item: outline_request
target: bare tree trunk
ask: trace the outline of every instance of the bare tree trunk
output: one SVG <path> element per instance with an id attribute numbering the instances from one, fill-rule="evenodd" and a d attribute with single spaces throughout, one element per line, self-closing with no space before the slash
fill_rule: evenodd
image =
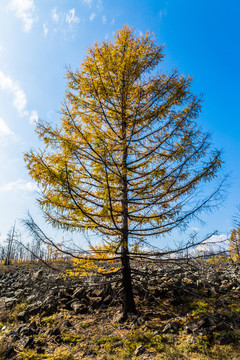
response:
<path id="1" fill-rule="evenodd" d="M 121 258 L 122 264 L 122 285 L 123 291 L 122 298 L 122 302 L 123 318 L 126 319 L 130 313 L 136 313 L 136 308 L 134 299 L 132 283 L 131 272 L 129 257 L 127 243 L 127 239 L 128 238 L 124 239 L 124 233 L 123 236 L 122 243 L 123 241 Z"/>
<path id="2" fill-rule="evenodd" d="M 13 242 L 15 235 L 15 223 L 14 225 L 9 231 L 7 237 L 7 255 L 5 260 L 4 265 L 9 265 L 11 264 L 12 252 Z"/>
<path id="3" fill-rule="evenodd" d="M 122 300 L 123 316 L 125 320 L 130 313 L 136 313 L 136 309 L 133 292 L 131 272 L 129 256 L 128 243 L 128 193 L 127 170 L 127 155 L 126 132 L 126 123 L 124 120 L 122 125 L 124 144 L 122 163 L 122 227 L 121 250 L 122 274 L 122 285 L 123 291 Z"/>

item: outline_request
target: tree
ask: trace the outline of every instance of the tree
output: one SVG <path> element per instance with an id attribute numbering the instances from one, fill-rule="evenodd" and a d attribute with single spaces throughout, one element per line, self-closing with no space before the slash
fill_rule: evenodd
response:
<path id="1" fill-rule="evenodd" d="M 229 241 L 229 250 L 228 248 L 231 257 L 233 260 L 234 261 L 239 261 L 240 257 L 240 207 L 238 207 L 238 211 L 234 216 L 233 220 L 236 227 L 232 230 Z"/>
<path id="2" fill-rule="evenodd" d="M 6 257 L 4 261 L 5 266 L 6 265 L 10 265 L 13 258 L 14 242 L 17 235 L 16 233 L 16 229 L 15 224 L 14 225 L 9 231 L 7 235 L 6 244 L 7 242 Z"/>
<path id="3" fill-rule="evenodd" d="M 80 68 L 75 71 L 68 69 L 67 73 L 68 85 L 66 91 L 65 101 L 61 110 L 61 124 L 56 126 L 43 121 L 38 124 L 36 130 L 39 137 L 45 144 L 45 150 L 36 152 L 32 151 L 24 155 L 30 174 L 40 186 L 41 196 L 38 200 L 48 222 L 59 228 L 67 229 L 90 230 L 103 236 L 103 240 L 111 244 L 116 254 L 120 254 L 122 267 L 123 308 L 124 316 L 136 311 L 132 287 L 131 271 L 130 267 L 131 245 L 145 241 L 149 237 L 162 235 L 179 226 L 183 226 L 201 210 L 207 209 L 216 194 L 217 190 L 204 198 L 201 186 L 215 177 L 221 164 L 220 151 L 211 148 L 210 136 L 201 131 L 196 121 L 201 108 L 201 100 L 190 92 L 192 78 L 181 75 L 175 70 L 169 75 L 160 73 L 160 67 L 163 57 L 163 47 L 156 44 L 151 33 L 136 37 L 132 28 L 125 26 L 115 34 L 115 41 L 101 42 L 88 49 L 87 55 Z"/>
<path id="4" fill-rule="evenodd" d="M 238 226 L 237 229 L 234 229 L 232 230 L 229 242 L 229 254 L 230 252 L 231 257 L 234 261 L 238 261 L 240 258 L 240 226 Z"/>

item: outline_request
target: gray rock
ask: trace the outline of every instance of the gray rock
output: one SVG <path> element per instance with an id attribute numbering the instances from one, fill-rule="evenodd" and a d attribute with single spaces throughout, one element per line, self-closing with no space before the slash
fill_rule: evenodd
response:
<path id="1" fill-rule="evenodd" d="M 189 322 L 188 321 L 185 325 L 185 331 L 189 334 L 195 334 L 198 332 L 203 332 L 205 333 L 210 328 L 211 324 L 209 318 L 205 317 L 201 318 L 198 318 Z"/>
<path id="2" fill-rule="evenodd" d="M 73 303 L 72 301 L 71 308 L 74 310 L 75 314 L 83 314 L 88 312 L 88 306 L 87 308 L 86 304 L 81 303 L 78 301 L 74 301 Z"/>
<path id="3" fill-rule="evenodd" d="M 180 327 L 178 322 L 174 321 L 169 321 L 165 326 L 162 331 L 164 333 L 178 333 L 179 327 Z"/>
<path id="4" fill-rule="evenodd" d="M 27 322 L 27 321 L 29 318 L 30 317 L 28 312 L 24 311 L 20 312 L 17 316 L 17 319 L 20 321 Z"/>
<path id="5" fill-rule="evenodd" d="M 111 295 L 108 295 L 104 298 L 103 303 L 105 305 L 110 305 L 113 300 L 113 299 Z"/>
<path id="6" fill-rule="evenodd" d="M 5 300 L 5 304 L 6 308 L 12 308 L 17 303 L 18 299 L 13 297 L 14 298 L 6 298 Z"/>
<path id="7" fill-rule="evenodd" d="M 100 304 L 101 306 L 102 301 L 102 297 L 90 297 L 89 299 L 90 305 L 92 309 L 96 309 L 99 308 Z"/>
<path id="8" fill-rule="evenodd" d="M 28 303 L 33 303 L 36 299 L 36 295 L 31 295 L 27 297 L 26 300 Z"/>
<path id="9" fill-rule="evenodd" d="M 84 297 L 84 295 L 86 292 L 84 288 L 82 287 L 77 287 L 77 288 L 74 292 L 72 296 L 73 298 L 82 299 L 80 298 Z"/>
<path id="10" fill-rule="evenodd" d="M 43 275 L 43 270 L 41 269 L 39 270 L 35 273 L 33 274 L 32 279 L 33 282 L 38 280 L 41 279 L 42 279 Z"/>

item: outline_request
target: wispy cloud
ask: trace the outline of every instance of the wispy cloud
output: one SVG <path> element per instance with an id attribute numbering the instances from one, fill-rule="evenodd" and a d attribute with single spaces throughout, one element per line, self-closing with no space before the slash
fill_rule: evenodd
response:
<path id="1" fill-rule="evenodd" d="M 14 12 L 15 16 L 21 20 L 22 20 L 24 28 L 24 31 L 28 32 L 31 30 L 33 23 L 37 20 L 34 16 L 35 5 L 34 4 L 34 0 L 11 0 L 9 5 L 9 9 Z"/>
<path id="2" fill-rule="evenodd" d="M 105 24 L 106 24 L 107 20 L 106 16 L 104 14 L 102 17 L 102 23 Z"/>
<path id="3" fill-rule="evenodd" d="M 1 118 L 0 119 L 0 138 L 11 135 L 14 135 L 14 133 L 10 130 L 5 121 Z"/>
<path id="4" fill-rule="evenodd" d="M 29 119 L 30 123 L 30 124 L 34 124 L 38 123 L 38 119 L 39 119 L 37 111 L 33 110 L 35 111 L 32 111 Z"/>
<path id="5" fill-rule="evenodd" d="M 7 183 L 0 187 L 0 192 L 6 192 L 19 191 L 32 192 L 38 190 L 37 184 L 33 182 L 20 179 L 15 181 Z"/>
<path id="6" fill-rule="evenodd" d="M 92 4 L 92 0 L 82 0 L 84 4 L 85 4 L 89 6 L 93 5 Z"/>
<path id="7" fill-rule="evenodd" d="M 159 15 L 160 19 L 164 19 L 162 18 L 167 16 L 167 9 L 164 9 L 159 11 Z"/>
<path id="8" fill-rule="evenodd" d="M 74 9 L 69 10 L 67 14 L 66 15 L 66 22 L 69 24 L 75 23 L 79 23 L 80 21 L 79 16 L 78 18 L 75 14 L 75 9 L 73 8 Z"/>
<path id="9" fill-rule="evenodd" d="M 21 144 L 21 138 L 15 133 L 11 130 L 4 119 L 0 118 L 0 147 L 1 151 L 4 147 L 7 147 L 12 146 L 13 143 L 18 143 L 18 145 Z M 2 160 L 2 158 L 0 158 L 0 163 Z M 8 158 L 8 165 L 10 160 Z M 2 154 L 3 154 L 2 150 L 1 153 Z"/>
<path id="10" fill-rule="evenodd" d="M 43 24 L 43 31 L 45 36 L 47 36 L 48 32 L 48 28 L 46 24 Z"/>
<path id="11" fill-rule="evenodd" d="M 94 12 L 93 11 L 90 15 L 89 20 L 92 21 L 93 21 L 96 16 L 96 13 Z"/>
<path id="12" fill-rule="evenodd" d="M 97 0 L 96 4 L 96 8 L 100 10 L 101 9 L 103 8 L 102 1 L 103 0 Z"/>
<path id="13" fill-rule="evenodd" d="M 13 104 L 14 106 L 17 110 L 20 116 L 24 116 L 27 115 L 26 108 L 27 102 L 26 95 L 17 82 L 13 81 L 11 78 L 0 71 L 0 90 L 4 90 L 8 91 L 12 93 L 14 98 L 13 100 Z"/>
<path id="14" fill-rule="evenodd" d="M 20 117 L 28 116 L 32 116 L 26 108 L 27 106 L 27 100 L 26 95 L 22 89 L 21 89 L 20 85 L 9 76 L 5 75 L 4 73 L 0 71 L 0 90 L 6 91 L 10 92 L 13 96 L 13 104 L 18 113 Z"/>
<path id="15" fill-rule="evenodd" d="M 74 37 L 75 30 L 76 30 L 75 26 L 79 23 L 80 23 L 80 18 L 76 15 L 76 11 L 74 8 L 70 9 L 66 12 L 59 11 L 57 7 L 56 7 L 51 10 L 52 18 L 52 19 L 55 24 L 54 32 L 61 32 L 66 40 Z"/>
<path id="16" fill-rule="evenodd" d="M 61 15 L 62 14 L 57 12 L 57 8 L 53 8 L 55 9 L 52 9 L 52 17 L 53 21 L 57 23 L 58 22 L 59 22 Z"/>

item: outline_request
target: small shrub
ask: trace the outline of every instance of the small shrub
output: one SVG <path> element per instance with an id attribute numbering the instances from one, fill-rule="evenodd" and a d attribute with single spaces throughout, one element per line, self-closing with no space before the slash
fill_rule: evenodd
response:
<path id="1" fill-rule="evenodd" d="M 43 326 L 44 325 L 48 327 L 52 327 L 53 324 L 55 324 L 55 320 L 54 315 L 49 315 L 51 316 L 45 316 L 43 317 L 41 322 Z"/>
<path id="2" fill-rule="evenodd" d="M 66 343 L 71 345 L 75 345 L 82 340 L 82 336 L 78 335 L 80 334 L 70 333 L 65 333 L 67 334 L 62 334 L 61 337 L 63 343 Z"/>
<path id="3" fill-rule="evenodd" d="M 200 300 L 197 299 L 190 303 L 190 308 L 193 309 L 191 315 L 194 316 L 205 314 L 206 314 L 206 311 L 208 314 L 211 309 L 211 307 L 209 303 L 202 299 Z"/>
<path id="4" fill-rule="evenodd" d="M 17 319 L 18 314 L 26 309 L 28 305 L 26 302 L 22 302 L 22 303 L 16 305 L 14 309 L 10 314 L 8 319 L 10 323 L 12 323 L 16 321 Z"/>
<path id="5" fill-rule="evenodd" d="M 48 359 L 51 360 L 75 360 L 75 358 L 71 352 L 70 351 L 70 350 L 62 346 L 56 348 L 53 354 L 53 356 Z"/>
<path id="6" fill-rule="evenodd" d="M 132 355 L 136 349 L 139 345 L 142 345 L 149 348 L 153 348 L 159 352 L 163 351 L 165 347 L 164 342 L 165 344 L 167 340 L 164 335 L 159 335 L 155 336 L 150 332 L 143 332 L 140 330 L 136 330 L 129 334 L 126 340 L 126 345 L 128 350 Z"/>
<path id="7" fill-rule="evenodd" d="M 103 337 L 97 340 L 96 343 L 99 345 L 107 343 L 113 343 L 122 339 L 118 336 L 103 336 Z"/>
<path id="8" fill-rule="evenodd" d="M 17 357 L 17 359 L 22 360 L 39 360 L 43 359 L 42 355 L 37 354 L 34 350 L 29 349 L 25 349 L 19 353 Z"/>

